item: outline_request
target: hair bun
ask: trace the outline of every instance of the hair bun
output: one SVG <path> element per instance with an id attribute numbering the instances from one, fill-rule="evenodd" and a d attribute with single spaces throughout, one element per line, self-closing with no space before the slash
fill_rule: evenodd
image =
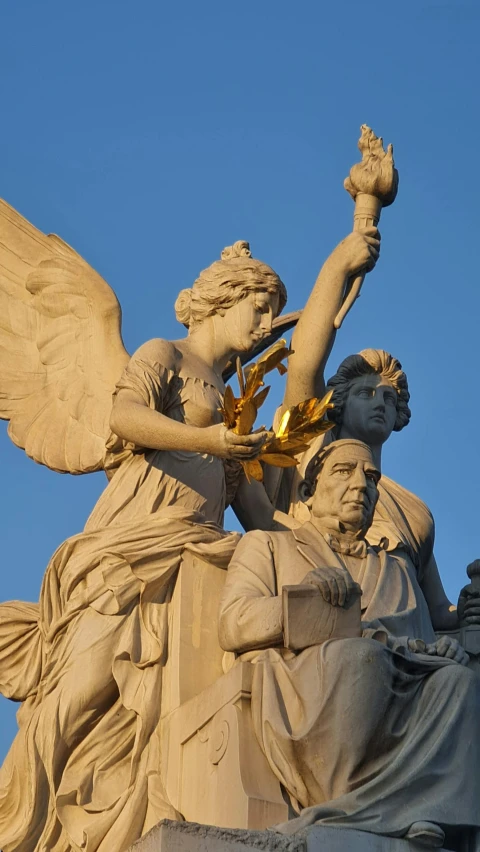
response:
<path id="1" fill-rule="evenodd" d="M 177 298 L 174 307 L 177 320 L 188 328 L 191 321 L 191 312 L 192 288 L 182 289 Z"/>
<path id="2" fill-rule="evenodd" d="M 251 257 L 251 253 L 249 243 L 246 241 L 237 241 L 231 246 L 225 247 L 221 253 L 221 260 L 223 261 L 243 257 Z"/>

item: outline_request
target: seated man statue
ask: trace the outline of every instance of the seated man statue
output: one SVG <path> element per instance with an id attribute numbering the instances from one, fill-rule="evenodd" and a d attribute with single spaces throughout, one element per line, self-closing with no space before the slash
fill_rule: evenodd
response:
<path id="1" fill-rule="evenodd" d="M 373 518 L 380 476 L 367 445 L 351 439 L 335 441 L 313 458 L 302 484 L 303 496 L 311 506 L 311 520 L 297 529 L 281 532 L 251 531 L 241 539 L 230 565 L 220 612 L 220 641 L 224 649 L 254 663 L 252 714 L 256 735 L 273 772 L 287 791 L 298 817 L 276 828 L 288 834 L 315 823 L 403 838 L 424 846 L 480 850 L 480 678 L 467 667 L 468 656 L 456 640 L 447 636 L 437 639 L 411 556 L 405 546 L 389 552 L 381 546 L 371 547 L 365 537 Z"/>

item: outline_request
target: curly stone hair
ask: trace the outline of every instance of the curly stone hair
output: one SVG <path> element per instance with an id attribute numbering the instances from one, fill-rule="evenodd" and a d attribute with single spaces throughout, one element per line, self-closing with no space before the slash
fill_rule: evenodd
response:
<path id="1" fill-rule="evenodd" d="M 176 319 L 189 328 L 207 317 L 234 306 L 251 292 L 266 292 L 279 295 L 279 314 L 287 302 L 286 287 L 272 268 L 260 261 L 251 257 L 249 243 L 245 241 L 238 241 L 232 246 L 226 247 L 221 254 L 221 259 L 213 263 L 199 275 L 192 287 L 181 291 L 175 303 Z"/>
<path id="2" fill-rule="evenodd" d="M 353 380 L 365 375 L 377 374 L 389 380 L 397 393 L 397 415 L 393 431 L 400 431 L 410 422 L 411 412 L 408 404 L 410 396 L 407 379 L 400 362 L 384 350 L 366 349 L 357 354 L 349 356 L 341 363 L 336 374 L 327 382 L 327 390 L 333 389 L 333 395 L 331 401 L 335 407 L 328 412 L 328 417 L 338 425 L 342 424 L 343 409 Z"/>

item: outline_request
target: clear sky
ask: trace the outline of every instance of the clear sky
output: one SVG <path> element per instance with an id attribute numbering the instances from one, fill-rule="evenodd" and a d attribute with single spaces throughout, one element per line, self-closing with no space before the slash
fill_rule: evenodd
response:
<path id="1" fill-rule="evenodd" d="M 388 349 L 401 360 L 409 376 L 413 417 L 407 429 L 391 438 L 384 455 L 384 471 L 425 499 L 437 522 L 437 556 L 446 589 L 455 602 L 468 562 L 480 555 L 478 494 L 479 352 L 479 37 L 480 8 L 475 0 L 406 0 L 388 3 L 263 0 L 184 2 L 85 0 L 78 4 L 59 0 L 3 0 L 0 11 L 0 194 L 40 229 L 57 233 L 78 250 L 113 286 L 124 308 L 124 340 L 130 352 L 151 337 L 178 337 L 173 305 L 177 293 L 236 239 L 249 239 L 254 255 L 271 264 L 287 283 L 290 310 L 303 306 L 323 260 L 351 227 L 353 205 L 341 184 L 358 155 L 356 145 L 362 121 L 393 143 L 401 180 L 397 202 L 382 215 L 382 256 L 339 335 L 328 370 L 331 374 L 344 356 L 369 346 Z M 0 424 L 2 558 L 0 598 L 37 600 L 43 572 L 53 551 L 66 537 L 80 531 L 105 482 L 103 474 L 78 477 L 61 476 L 34 464 L 7 440 L 5 424 Z M 0 759 L 15 731 L 15 704 L 0 700 Z M 269 418 L 283 388 L 277 380 L 264 420 Z"/>

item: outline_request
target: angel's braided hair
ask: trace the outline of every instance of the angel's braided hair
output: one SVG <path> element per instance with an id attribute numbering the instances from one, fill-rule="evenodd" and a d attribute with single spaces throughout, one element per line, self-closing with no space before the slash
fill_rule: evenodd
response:
<path id="1" fill-rule="evenodd" d="M 188 328 L 212 315 L 234 306 L 251 292 L 266 292 L 279 295 L 279 314 L 287 302 L 286 288 L 281 280 L 271 267 L 256 259 L 252 258 L 249 243 L 245 241 L 238 241 L 222 251 L 220 260 L 213 263 L 199 275 L 192 287 L 181 291 L 175 303 L 176 319 Z"/>

